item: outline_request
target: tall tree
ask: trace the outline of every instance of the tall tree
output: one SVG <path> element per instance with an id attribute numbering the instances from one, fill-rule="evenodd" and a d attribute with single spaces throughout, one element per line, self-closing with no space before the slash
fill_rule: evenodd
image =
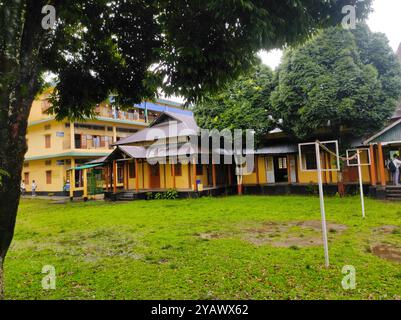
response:
<path id="1" fill-rule="evenodd" d="M 194 101 L 206 92 L 215 90 L 227 81 L 236 77 L 254 62 L 254 53 L 261 49 L 270 49 L 299 41 L 321 27 L 335 24 L 343 18 L 342 7 L 349 4 L 349 0 L 292 0 L 288 1 L 276 0 L 127 0 L 123 1 L 99 0 L 68 1 L 64 0 L 0 0 L 0 138 L 2 145 L 0 152 L 0 167 L 9 173 L 0 188 L 0 283 L 4 260 L 13 236 L 20 193 L 19 185 L 26 144 L 25 137 L 28 117 L 33 99 L 42 86 L 41 77 L 45 71 L 55 72 L 59 80 L 54 93 L 52 110 L 60 120 L 65 117 L 78 118 L 92 115 L 93 106 L 104 99 L 112 92 L 118 95 L 118 102 L 129 104 L 153 96 L 159 86 L 168 94 L 176 93 Z M 42 29 L 42 8 L 49 3 L 55 6 L 57 17 L 53 26 L 51 11 L 44 26 L 52 25 L 50 29 Z M 359 17 L 364 17 L 369 12 L 371 0 L 355 1 Z"/>
<path id="2" fill-rule="evenodd" d="M 261 143 L 268 132 L 274 128 L 275 124 L 269 116 L 271 115 L 271 109 L 269 101 L 271 93 L 273 90 L 273 72 L 269 67 L 262 65 L 258 65 L 234 81 L 230 82 L 217 93 L 205 95 L 205 97 L 197 103 L 194 109 L 194 114 L 199 126 L 206 129 L 215 129 L 222 130 L 227 129 L 231 130 L 236 129 L 240 129 L 244 130 L 251 129 L 255 131 L 255 140 L 257 144 Z"/>
<path id="3" fill-rule="evenodd" d="M 284 130 L 299 138 L 304 139 L 313 135 L 317 130 L 329 126 L 340 138 L 341 128 L 347 128 L 349 134 L 362 135 L 376 131 L 381 128 L 391 116 L 395 109 L 401 93 L 401 67 L 388 43 L 385 35 L 371 32 L 365 24 L 359 24 L 355 30 L 349 31 L 337 27 L 324 30 L 318 35 L 300 47 L 287 51 L 277 74 L 277 86 L 271 97 L 272 106 L 275 113 L 275 118 L 283 119 L 282 126 Z"/>

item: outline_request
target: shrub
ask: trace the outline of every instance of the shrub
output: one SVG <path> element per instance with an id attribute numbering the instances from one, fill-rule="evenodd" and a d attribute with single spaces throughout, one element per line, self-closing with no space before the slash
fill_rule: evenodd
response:
<path id="1" fill-rule="evenodd" d="M 177 190 L 173 189 L 170 189 L 163 193 L 159 192 L 155 194 L 154 199 L 159 200 L 165 199 L 169 200 L 173 200 L 178 198 L 178 194 Z"/>

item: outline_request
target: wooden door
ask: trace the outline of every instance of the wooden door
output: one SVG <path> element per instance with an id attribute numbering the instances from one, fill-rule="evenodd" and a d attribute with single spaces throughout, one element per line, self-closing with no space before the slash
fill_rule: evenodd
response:
<path id="1" fill-rule="evenodd" d="M 150 173 L 150 188 L 153 189 L 159 189 L 160 187 L 160 169 L 159 164 L 154 164 L 156 165 L 149 165 Z"/>

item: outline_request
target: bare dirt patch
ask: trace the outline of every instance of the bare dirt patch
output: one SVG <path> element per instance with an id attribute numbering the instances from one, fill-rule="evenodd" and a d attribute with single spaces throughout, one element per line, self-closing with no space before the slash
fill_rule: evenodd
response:
<path id="1" fill-rule="evenodd" d="M 401 233 L 401 228 L 397 226 L 391 225 L 385 225 L 383 226 L 377 227 L 373 229 L 373 232 L 381 234 L 392 234 Z"/>
<path id="2" fill-rule="evenodd" d="M 321 221 L 315 220 L 309 220 L 311 221 L 306 221 L 298 223 L 297 225 L 306 228 L 310 228 L 317 231 L 321 231 L 322 229 L 322 225 Z M 347 226 L 345 225 L 328 222 L 327 223 L 327 230 L 334 233 L 336 232 L 340 232 L 340 233 L 346 230 L 347 228 Z"/>
<path id="3" fill-rule="evenodd" d="M 376 245 L 371 248 L 373 254 L 383 259 L 399 263 L 401 263 L 401 248 L 390 245 L 385 245 L 379 244 L 381 245 Z"/>
<path id="4" fill-rule="evenodd" d="M 207 233 L 203 233 L 197 234 L 195 235 L 204 240 L 209 240 L 221 238 L 223 237 L 223 235 L 219 233 L 211 232 L 205 232 Z"/>
<path id="5" fill-rule="evenodd" d="M 317 220 L 313 220 L 311 221 L 293 221 L 280 223 L 274 222 L 265 222 L 255 227 L 249 228 L 245 228 L 241 227 L 237 230 L 233 232 L 215 232 L 197 233 L 195 235 L 204 240 L 210 240 L 230 237 L 235 236 L 240 238 L 257 246 L 266 245 L 270 245 L 276 247 L 284 247 L 288 248 L 293 247 L 306 247 L 322 245 L 322 237 L 321 230 L 322 228 L 321 221 Z M 344 225 L 328 222 L 327 226 L 329 234 L 340 233 L 348 228 Z"/>
<path id="6" fill-rule="evenodd" d="M 322 239 L 321 230 L 322 228 L 321 221 L 315 220 L 310 221 L 279 223 L 265 222 L 261 228 L 254 228 L 245 230 L 244 239 L 256 245 L 262 245 L 269 244 L 275 247 L 306 247 L 322 245 Z M 344 225 L 332 223 L 327 223 L 327 228 L 330 233 L 341 233 L 348 228 Z"/>

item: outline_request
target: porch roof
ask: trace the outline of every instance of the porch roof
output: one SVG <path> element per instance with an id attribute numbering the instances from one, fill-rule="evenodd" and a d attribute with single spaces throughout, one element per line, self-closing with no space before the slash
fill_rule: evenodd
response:
<path id="1" fill-rule="evenodd" d="M 96 163 L 98 164 L 88 164 L 72 168 L 68 169 L 67 171 L 73 170 L 77 171 L 86 169 L 98 167 L 102 165 L 101 163 Z"/>
<path id="2" fill-rule="evenodd" d="M 276 145 L 266 146 L 259 149 L 253 150 L 245 150 L 245 154 L 268 155 L 271 154 L 271 155 L 280 154 L 298 153 L 298 145 L 296 144 L 278 144 L 280 145 Z"/>
<path id="3" fill-rule="evenodd" d="M 119 158 L 119 154 L 123 154 L 123 157 L 129 159 L 135 158 L 138 159 L 146 158 L 146 150 L 144 147 L 132 146 L 117 146 L 117 148 L 112 151 L 105 159 L 104 162 L 109 162 L 112 160 L 118 159 Z"/>
<path id="4" fill-rule="evenodd" d="M 382 143 L 401 142 L 401 118 L 392 123 L 386 127 L 381 131 L 367 139 L 364 143 L 366 145 L 371 144 Z"/>

